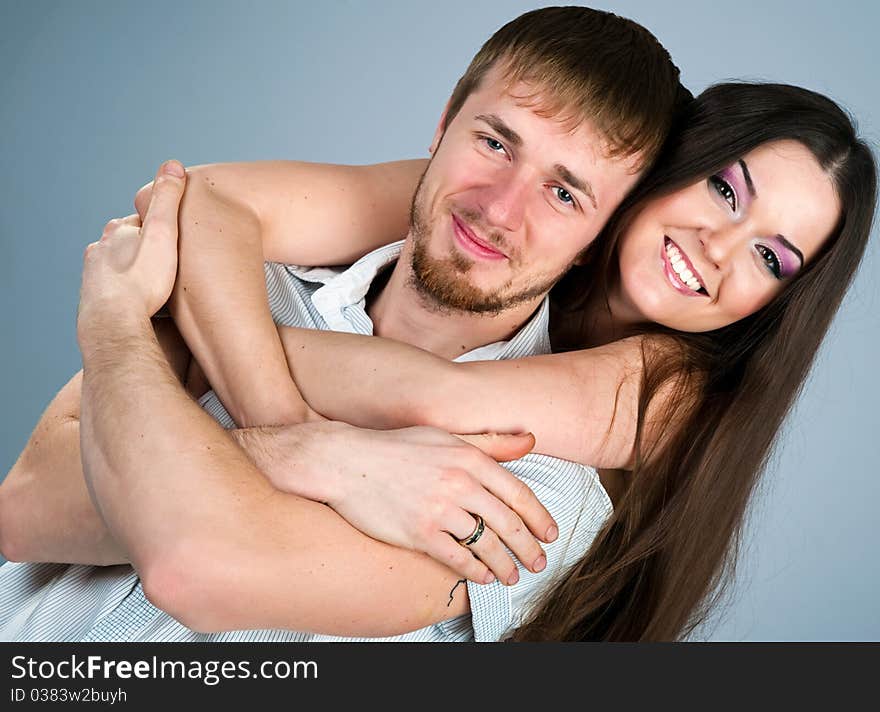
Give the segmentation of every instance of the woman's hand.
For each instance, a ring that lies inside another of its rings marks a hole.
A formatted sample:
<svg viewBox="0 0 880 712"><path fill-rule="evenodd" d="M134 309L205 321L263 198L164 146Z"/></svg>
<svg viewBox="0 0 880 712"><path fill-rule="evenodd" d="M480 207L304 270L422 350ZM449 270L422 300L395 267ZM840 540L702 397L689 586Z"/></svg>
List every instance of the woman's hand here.
<svg viewBox="0 0 880 712"><path fill-rule="evenodd" d="M462 576L478 583L490 583L494 577L509 585L519 580L516 565L502 543L531 571L542 571L547 560L536 538L551 542L556 536L556 522L524 483L496 462L517 459L533 448L532 435L485 435L457 437L431 427L417 427L385 431L366 430L331 421L294 426L236 431L236 438L276 488L331 505L348 523L377 540L428 554ZM483 517L485 530L477 542L467 548L456 540L469 538L477 523L475 515Z"/></svg>

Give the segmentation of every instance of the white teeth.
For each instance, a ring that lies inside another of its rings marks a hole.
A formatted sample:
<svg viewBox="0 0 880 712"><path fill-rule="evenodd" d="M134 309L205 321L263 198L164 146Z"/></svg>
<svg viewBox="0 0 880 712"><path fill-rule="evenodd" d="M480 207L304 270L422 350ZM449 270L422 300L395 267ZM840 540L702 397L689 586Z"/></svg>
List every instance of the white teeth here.
<svg viewBox="0 0 880 712"><path fill-rule="evenodd" d="M699 281L691 270L687 268L687 264L678 248L671 244L666 247L668 259L674 271L685 284L694 291L698 291L702 288Z"/></svg>

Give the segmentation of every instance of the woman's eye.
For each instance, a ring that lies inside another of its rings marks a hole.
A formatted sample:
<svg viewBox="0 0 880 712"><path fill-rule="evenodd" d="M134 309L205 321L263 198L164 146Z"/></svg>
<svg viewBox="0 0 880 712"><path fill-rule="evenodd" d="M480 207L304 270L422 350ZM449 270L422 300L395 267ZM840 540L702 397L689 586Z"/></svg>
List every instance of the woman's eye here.
<svg viewBox="0 0 880 712"><path fill-rule="evenodd" d="M559 186L552 187L556 195L557 199L561 202L565 204L573 205L574 201L573 196L565 189Z"/></svg>
<svg viewBox="0 0 880 712"><path fill-rule="evenodd" d="M776 254L768 247L758 244L756 248L764 263L776 279L782 279L782 271L780 262Z"/></svg>
<svg viewBox="0 0 880 712"><path fill-rule="evenodd" d="M737 196L732 186L719 175L712 175L709 180L716 191L729 205L735 212L737 205Z"/></svg>

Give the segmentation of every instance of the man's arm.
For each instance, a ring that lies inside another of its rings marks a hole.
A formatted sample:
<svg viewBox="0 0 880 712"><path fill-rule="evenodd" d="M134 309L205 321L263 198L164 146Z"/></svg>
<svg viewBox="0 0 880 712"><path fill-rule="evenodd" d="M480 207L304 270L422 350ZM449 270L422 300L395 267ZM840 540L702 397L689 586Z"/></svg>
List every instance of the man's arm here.
<svg viewBox="0 0 880 712"><path fill-rule="evenodd" d="M41 417L24 449L0 486L0 551L9 561L54 562L107 565L126 562L126 555L111 535L89 496L83 477L80 455L80 403L82 374L80 370L57 394ZM176 376L182 378L190 359L182 340L169 319L154 322L158 341Z"/></svg>
<svg viewBox="0 0 880 712"><path fill-rule="evenodd" d="M274 490L223 430L186 395L165 359L149 325L149 318L168 298L176 269L176 212L183 182L167 173L158 181L142 232L120 231L87 248L78 318L78 337L83 356L81 445L85 478L103 517L143 579L149 598L197 630L277 627L337 633L384 635L413 629L465 612L464 590L449 599L458 575L422 555L383 545L357 532L326 506ZM454 547L454 556L471 556L464 548Z"/></svg>
<svg viewBox="0 0 880 712"><path fill-rule="evenodd" d="M225 432L186 395L163 355L148 321L167 299L176 273L177 209L184 183L163 166L142 231L122 229L86 249L76 332L84 358L80 434L85 480L105 521L143 579L146 594L161 607L196 629L281 627L337 633L384 635L413 629L459 614L468 608L463 593L449 596L458 579L456 573L427 557L379 543L357 532L326 506L274 490ZM455 556L470 556L466 549L454 547Z"/></svg>
<svg viewBox="0 0 880 712"><path fill-rule="evenodd" d="M83 374L79 371L58 393L41 417L26 446L0 487L0 551L9 561L44 561L104 565L124 562L126 557L110 535L102 519L97 514L85 488L79 457L79 393Z"/></svg>
<svg viewBox="0 0 880 712"><path fill-rule="evenodd" d="M274 490L223 430L181 391L144 325L132 325L104 342L104 349L84 358L82 434L85 471L108 526L116 534L141 577L149 599L192 628L205 631L258 628L286 628L347 635L389 635L417 628L467 611L464 586L458 588L451 606L448 597L459 576L423 555L382 544L356 531L327 506Z"/></svg>

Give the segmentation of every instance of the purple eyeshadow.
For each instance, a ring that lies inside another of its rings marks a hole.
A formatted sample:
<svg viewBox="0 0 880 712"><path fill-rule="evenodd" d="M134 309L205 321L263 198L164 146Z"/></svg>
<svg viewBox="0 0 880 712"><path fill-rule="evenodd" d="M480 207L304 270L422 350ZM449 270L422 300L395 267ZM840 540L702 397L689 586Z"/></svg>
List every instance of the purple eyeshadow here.
<svg viewBox="0 0 880 712"><path fill-rule="evenodd" d="M720 172L720 176L732 186L736 194L737 204L737 212L747 206L751 201L751 195L744 184L744 180L740 172L736 168L737 163L724 169Z"/></svg>
<svg viewBox="0 0 880 712"><path fill-rule="evenodd" d="M783 278L788 278L794 275L801 266L800 260L777 236L767 238L768 245L779 258L781 274Z"/></svg>

